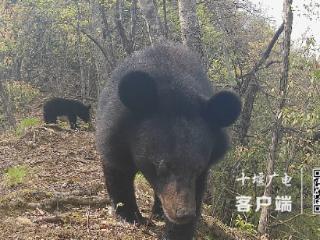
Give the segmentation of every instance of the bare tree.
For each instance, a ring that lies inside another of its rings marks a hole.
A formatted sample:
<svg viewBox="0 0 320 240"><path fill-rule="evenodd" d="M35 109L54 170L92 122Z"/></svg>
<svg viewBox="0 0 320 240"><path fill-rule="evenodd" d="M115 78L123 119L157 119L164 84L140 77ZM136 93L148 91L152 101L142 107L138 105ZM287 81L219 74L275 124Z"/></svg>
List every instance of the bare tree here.
<svg viewBox="0 0 320 240"><path fill-rule="evenodd" d="M150 0L139 0L139 4L143 15L146 21L149 37L150 42L153 43L163 38L165 34L164 35L163 25L157 11L156 1Z"/></svg>
<svg viewBox="0 0 320 240"><path fill-rule="evenodd" d="M10 126L15 128L16 126L16 120L13 111L12 102L11 104L10 98L6 89L4 86L2 79L0 77L0 99L2 103L4 110L4 112L8 122L9 122Z"/></svg>
<svg viewBox="0 0 320 240"><path fill-rule="evenodd" d="M116 0L115 18L115 22L123 47L125 50L127 54L131 54L134 50L134 40L136 29L136 21L137 15L136 17L137 0L132 0L131 13L131 28L129 34L126 33L123 23L122 16L123 7L120 0Z"/></svg>
<svg viewBox="0 0 320 240"><path fill-rule="evenodd" d="M182 39L183 43L192 49L196 52L203 58L204 58L204 54L202 46L201 35L201 33L198 20L196 13L196 0L180 0L178 1L179 9L179 16L181 29Z"/></svg>
<svg viewBox="0 0 320 240"><path fill-rule="evenodd" d="M97 95L99 93L105 83L106 79L108 79L108 73L113 69L116 64L116 59L114 55L113 38L112 40L110 26L107 16L106 9L101 5L100 1L92 0L91 3L91 20L90 31L92 35L82 29L82 33L86 36L91 40L93 44L92 48L95 56L94 58L94 62L97 73L97 77L98 79L95 84L97 85ZM102 29L102 31L97 31L97 29Z"/></svg>
<svg viewBox="0 0 320 240"><path fill-rule="evenodd" d="M238 134L239 142L243 145L247 145L247 135L250 125L253 106L257 93L259 89L258 83L256 81L256 75L260 68L267 60L275 44L282 32L284 28L284 24L282 24L275 33L269 44L259 60L249 72L242 77L244 79L240 87L239 92L240 96L244 96L244 102L242 112L239 119L238 130Z"/></svg>
<svg viewBox="0 0 320 240"><path fill-rule="evenodd" d="M77 35L76 44L77 54L80 71L80 77L81 91L81 95L82 101L85 99L86 95L86 89L87 83L85 78L84 69L84 63L81 48L81 38L80 21L81 15L80 11L80 7L78 1L76 0L75 2L77 9Z"/></svg>
<svg viewBox="0 0 320 240"><path fill-rule="evenodd" d="M272 175L274 171L277 150L279 142L281 138L281 134L282 122L283 118L282 111L285 106L286 102L288 83L289 60L290 46L293 16L291 7L292 5L292 0L284 0L283 8L284 28L284 32L283 53L281 74L279 90L279 96L277 111L274 121L272 132L272 139L268 158L267 169L267 175ZM261 213L258 228L259 233L266 234L267 230L268 222L270 213L268 207L263 207ZM272 182L266 185L264 193L264 196L270 197L272 192Z"/></svg>
<svg viewBox="0 0 320 240"><path fill-rule="evenodd" d="M166 38L168 38L169 30L167 18L167 2L166 0L162 0L163 7L162 11L163 9L163 16L164 20L163 18L164 23L163 24L164 30L164 34Z"/></svg>

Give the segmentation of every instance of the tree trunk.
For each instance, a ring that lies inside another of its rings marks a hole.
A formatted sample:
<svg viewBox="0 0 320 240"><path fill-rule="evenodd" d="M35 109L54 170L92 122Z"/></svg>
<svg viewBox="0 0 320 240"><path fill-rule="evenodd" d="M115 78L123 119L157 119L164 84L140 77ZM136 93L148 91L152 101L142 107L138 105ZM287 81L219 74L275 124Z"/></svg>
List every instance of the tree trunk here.
<svg viewBox="0 0 320 240"><path fill-rule="evenodd" d="M94 45L92 46L94 54L94 64L96 69L97 79L96 83L97 93L98 96L104 86L106 81L109 77L108 73L109 74L116 64L116 60L114 55L113 40L111 36L111 32L109 26L108 15L106 11L99 1L95 0L91 0L91 19L90 32L95 33L93 38L90 39L94 42ZM97 31L97 29L102 29L102 32Z"/></svg>
<svg viewBox="0 0 320 240"><path fill-rule="evenodd" d="M243 82L239 91L240 96L242 96L246 91L252 79L252 76L258 72L260 68L265 62L268 58L275 44L278 39L284 28L284 24L281 24L277 31L275 33L269 44L259 60L249 72L243 76L245 79Z"/></svg>
<svg viewBox="0 0 320 240"><path fill-rule="evenodd" d="M244 96L244 100L243 109L239 118L239 124L237 125L238 137L240 144L244 145L248 144L247 134L250 126L254 102L256 98L256 95L259 89L258 83L255 82L256 78L256 74L260 68L267 60L275 44L278 39L284 28L283 24L282 24L275 33L269 44L259 60L249 72L242 77L244 79L240 88L239 91L240 96Z"/></svg>
<svg viewBox="0 0 320 240"><path fill-rule="evenodd" d="M164 34L167 39L168 37L169 31L167 17L167 2L166 0L162 0L163 8L163 18L164 24L163 22L164 28Z"/></svg>
<svg viewBox="0 0 320 240"><path fill-rule="evenodd" d="M81 100L83 101L86 97L86 93L87 83L85 78L84 69L83 59L81 51L81 37L80 20L80 16L81 16L79 4L77 0L76 0L77 12L77 35L76 44L77 54L80 72L80 84Z"/></svg>
<svg viewBox="0 0 320 240"><path fill-rule="evenodd" d="M10 98L3 84L3 80L0 79L0 97L3 107L4 112L7 120L10 126L14 128L16 127L16 120L13 111L12 102L11 104Z"/></svg>
<svg viewBox="0 0 320 240"><path fill-rule="evenodd" d="M127 33L126 35L125 29L122 22L122 5L119 0L116 1L115 18L115 23L124 49L129 56L133 51L133 42L131 38L128 38ZM135 21L136 17L133 15L131 15L131 19ZM133 0L132 4L135 5L136 0ZM131 29L134 29L133 27L135 24L134 22ZM135 12L130 13L133 14L135 14ZM132 30L130 31L133 32Z"/></svg>
<svg viewBox="0 0 320 240"><path fill-rule="evenodd" d="M143 15L146 21L149 37L151 44L155 42L160 41L163 37L164 39L164 33L161 21L157 11L156 2L152 0L139 0L139 4Z"/></svg>
<svg viewBox="0 0 320 240"><path fill-rule="evenodd" d="M97 9L96 9L95 13L98 15L94 16L93 15L93 19L94 17L98 18L94 21L97 28L98 27L102 29L102 33L100 33L100 37L104 48L110 57L109 61L112 66L116 66L116 60L114 46L114 42L112 38L112 33L110 29L110 25L108 20L108 16L106 10L106 8L98 1L97 0L95 4ZM109 59L109 57L108 56L106 60Z"/></svg>
<svg viewBox="0 0 320 240"><path fill-rule="evenodd" d="M20 81L22 77L21 76L21 69L22 65L23 57L16 56L14 68L14 76L15 80L16 80Z"/></svg>
<svg viewBox="0 0 320 240"><path fill-rule="evenodd" d="M289 59L290 47L290 43L292 27L293 16L291 7L292 3L292 0L284 0L283 8L284 24L284 31L283 54L281 76L279 90L279 94L280 98L278 104L277 115L275 116L275 120L272 132L272 140L269 153L267 167L267 175L273 174L278 144L281 138L282 116L282 111L285 105L286 101L288 81ZM267 230L268 222L270 213L268 208L262 208L258 228L259 233L266 234ZM264 196L271 196L272 190L272 183L265 187Z"/></svg>
<svg viewBox="0 0 320 240"><path fill-rule="evenodd" d="M180 0L178 1L179 11L179 16L181 29L182 39L183 43L189 47L189 48L198 53L203 60L204 56L201 39L201 33L199 24L198 19L196 13L196 0Z"/></svg>
<svg viewBox="0 0 320 240"><path fill-rule="evenodd" d="M244 146L248 145L248 141L247 134L251 123L251 119L253 108L257 93L259 89L258 84L254 82L251 82L246 92L246 94L244 98L244 102L241 114L239 119L238 130L237 128L238 133L239 143Z"/></svg>

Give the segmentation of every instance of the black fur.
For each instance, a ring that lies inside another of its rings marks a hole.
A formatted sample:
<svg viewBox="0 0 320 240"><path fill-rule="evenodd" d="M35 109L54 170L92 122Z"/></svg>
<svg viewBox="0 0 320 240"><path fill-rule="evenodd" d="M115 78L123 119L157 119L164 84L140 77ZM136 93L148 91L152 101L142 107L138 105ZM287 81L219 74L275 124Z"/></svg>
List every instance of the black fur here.
<svg viewBox="0 0 320 240"><path fill-rule="evenodd" d="M230 125L236 120L240 112L241 105L237 96L230 92L221 92L215 95L210 83L201 65L199 58L184 46L168 43L145 49L135 53L124 61L113 73L100 97L97 114L97 125L96 142L103 159L103 166L107 189L118 215L130 222L144 222L135 200L133 181L137 171L141 171L151 185L155 192L155 203L153 210L155 214L161 214L163 209L166 219L164 238L174 240L191 240L194 234L197 219L200 215L201 204L208 171L211 165L223 156L227 150L228 144L227 136L222 128Z"/></svg>
<svg viewBox="0 0 320 240"><path fill-rule="evenodd" d="M81 118L83 121L88 122L90 121L90 106L85 105L79 101L75 100L60 98L53 98L45 103L43 108L43 112L44 118L45 123L56 123L58 115L59 116L67 116L70 124L71 129L75 129L78 127L76 121L77 121L77 117Z"/></svg>

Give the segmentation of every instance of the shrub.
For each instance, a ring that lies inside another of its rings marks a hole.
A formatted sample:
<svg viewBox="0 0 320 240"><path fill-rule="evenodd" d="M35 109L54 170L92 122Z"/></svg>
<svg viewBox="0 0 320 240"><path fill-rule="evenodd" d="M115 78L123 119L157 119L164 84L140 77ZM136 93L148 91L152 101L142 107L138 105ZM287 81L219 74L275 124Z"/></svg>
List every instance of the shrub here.
<svg viewBox="0 0 320 240"><path fill-rule="evenodd" d="M24 134L27 128L34 126L36 126L40 125L41 121L37 118L33 118L35 117L31 118L26 118L22 119L20 123L17 126L16 131L15 129L16 135L20 136Z"/></svg>
<svg viewBox="0 0 320 240"><path fill-rule="evenodd" d="M9 81L6 83L6 87L12 103L14 104L14 106L18 111L26 107L35 97L39 96L40 92L38 89L27 83L22 81Z"/></svg>
<svg viewBox="0 0 320 240"><path fill-rule="evenodd" d="M22 183L24 181L27 174L27 168L24 166L14 166L7 169L7 173L5 175L5 181L8 186L15 186Z"/></svg>

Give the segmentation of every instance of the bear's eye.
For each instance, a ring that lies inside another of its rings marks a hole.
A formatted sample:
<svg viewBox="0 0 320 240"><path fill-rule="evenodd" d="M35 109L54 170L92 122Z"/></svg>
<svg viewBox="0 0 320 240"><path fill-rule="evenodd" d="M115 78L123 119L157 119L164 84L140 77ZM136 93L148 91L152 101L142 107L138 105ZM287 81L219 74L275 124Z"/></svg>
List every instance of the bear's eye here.
<svg viewBox="0 0 320 240"><path fill-rule="evenodd" d="M156 169L157 167L157 174L161 176L168 174L168 170L169 171L167 163L163 160L160 160L158 163Z"/></svg>

